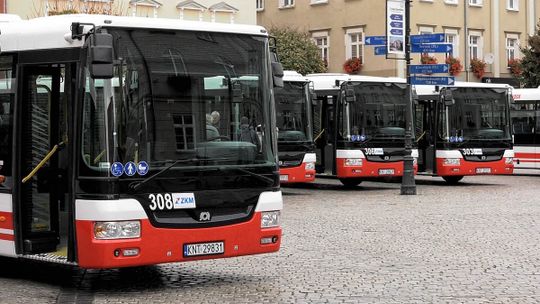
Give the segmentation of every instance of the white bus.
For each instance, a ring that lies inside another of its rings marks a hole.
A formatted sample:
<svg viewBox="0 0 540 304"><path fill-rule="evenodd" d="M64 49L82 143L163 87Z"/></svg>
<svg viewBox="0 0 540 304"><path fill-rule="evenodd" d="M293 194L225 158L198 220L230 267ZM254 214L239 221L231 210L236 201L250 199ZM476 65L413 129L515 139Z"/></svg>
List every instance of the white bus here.
<svg viewBox="0 0 540 304"><path fill-rule="evenodd" d="M110 268L236 256L278 251L281 240L280 213L282 203L277 162L277 137L272 87L279 84L283 73L280 64L273 61L266 30L258 26L236 25L161 19L91 15L65 15L21 21L15 20L0 24L0 255L76 265L83 268ZM240 124L244 117L260 128L260 145L238 140ZM254 79L248 86L233 80L243 77ZM217 78L221 88L217 91L210 83Z"/></svg>

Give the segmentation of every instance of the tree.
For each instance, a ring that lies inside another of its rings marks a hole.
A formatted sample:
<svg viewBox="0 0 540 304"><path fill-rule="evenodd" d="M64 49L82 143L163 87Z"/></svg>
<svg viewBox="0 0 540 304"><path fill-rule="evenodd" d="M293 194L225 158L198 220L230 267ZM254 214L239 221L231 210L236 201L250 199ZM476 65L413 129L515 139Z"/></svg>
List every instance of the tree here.
<svg viewBox="0 0 540 304"><path fill-rule="evenodd" d="M33 0L34 12L34 17L39 17L44 15L47 6L48 4L47 14L50 16L54 15L73 14L79 14L81 13L88 14L123 15L125 15L122 4L115 4L114 1L103 1L89 2L85 0L50 0L46 1L40 0Z"/></svg>
<svg viewBox="0 0 540 304"><path fill-rule="evenodd" d="M521 69L522 73L518 78L524 87L536 88L536 87L540 86L540 22L537 27L536 34L528 38L528 46L521 48L521 52L523 53L523 57L521 61Z"/></svg>
<svg viewBox="0 0 540 304"><path fill-rule="evenodd" d="M311 73L321 73L326 71L325 65L322 59L320 50L312 41L309 34L287 27L280 28L274 27L270 29L270 35L276 37L277 47L277 51L281 62L285 70L293 70L303 75Z"/></svg>

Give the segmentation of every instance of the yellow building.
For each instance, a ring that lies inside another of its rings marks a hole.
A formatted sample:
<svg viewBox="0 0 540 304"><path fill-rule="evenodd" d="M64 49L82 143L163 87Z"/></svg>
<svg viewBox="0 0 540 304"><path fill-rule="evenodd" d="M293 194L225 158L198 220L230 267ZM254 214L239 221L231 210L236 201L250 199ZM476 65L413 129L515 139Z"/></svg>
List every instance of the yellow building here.
<svg viewBox="0 0 540 304"><path fill-rule="evenodd" d="M528 36L533 34L540 15L540 3L536 0L413 0L411 10L411 34L444 33L446 42L453 45L454 50L452 55L460 60L464 67L463 71L458 75L458 80L479 81L470 70L470 58L477 58L486 62L485 77L511 77L508 67L508 60L520 57L519 45L525 45ZM405 66L403 61L386 60L385 56L375 56L373 47L364 45L366 36L378 36L385 35L386 25L386 1L382 0L256 0L257 8L257 23L269 28L276 26L286 26L309 32L321 51L321 55L328 63L328 72L343 72L342 66L346 59L359 56L363 62L362 74L384 76L405 76ZM444 63L449 54L428 54L437 58L438 63ZM413 64L420 64L420 54L413 54Z"/></svg>
<svg viewBox="0 0 540 304"><path fill-rule="evenodd" d="M24 18L32 18L54 14L62 11L73 10L78 12L101 13L119 15L166 18L174 18L188 20L198 20L212 22L218 22L248 24L256 24L256 16L255 3L251 1L241 0L229 0L225 1L213 0L199 0L195 1L191 0L177 0L173 1L169 0L27 0L23 1L19 0L6 0L7 13L16 14Z"/></svg>

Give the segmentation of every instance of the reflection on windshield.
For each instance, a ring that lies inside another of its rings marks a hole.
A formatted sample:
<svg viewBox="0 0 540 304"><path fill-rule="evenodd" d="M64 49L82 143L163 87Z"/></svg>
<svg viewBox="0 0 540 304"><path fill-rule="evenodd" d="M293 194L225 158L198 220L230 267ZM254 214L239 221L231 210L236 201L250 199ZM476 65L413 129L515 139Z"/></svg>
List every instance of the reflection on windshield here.
<svg viewBox="0 0 540 304"><path fill-rule="evenodd" d="M374 138L403 138L405 131L406 103L406 87L398 84L384 83L365 83L355 84L347 86L354 89L355 98L354 101L344 102L341 113L342 117L341 132L344 138L353 141L362 141Z"/></svg>
<svg viewBox="0 0 540 304"><path fill-rule="evenodd" d="M456 103L448 108L448 127L450 131L449 137L457 142L478 139L507 139L510 137L509 130L507 91L503 89L499 90L484 88L457 88L453 90L453 97Z"/></svg>
<svg viewBox="0 0 540 304"><path fill-rule="evenodd" d="M276 124L279 130L278 137L278 141L289 142L301 142L312 141L311 124L309 120L308 113L310 113L310 106L308 96L308 91L307 82L284 82L284 88L275 88L276 112Z"/></svg>
<svg viewBox="0 0 540 304"><path fill-rule="evenodd" d="M180 159L187 160L196 158L197 162L179 162L178 166L235 165L267 164L273 161L269 130L269 104L267 100L265 79L266 67L265 39L244 35L213 33L181 32L168 32L112 29L111 33L115 42L115 54L119 63L115 67L115 77L110 80L93 80L87 76L83 123L83 158L88 167L107 168L114 162L124 163L145 161L151 167L163 167Z"/></svg>

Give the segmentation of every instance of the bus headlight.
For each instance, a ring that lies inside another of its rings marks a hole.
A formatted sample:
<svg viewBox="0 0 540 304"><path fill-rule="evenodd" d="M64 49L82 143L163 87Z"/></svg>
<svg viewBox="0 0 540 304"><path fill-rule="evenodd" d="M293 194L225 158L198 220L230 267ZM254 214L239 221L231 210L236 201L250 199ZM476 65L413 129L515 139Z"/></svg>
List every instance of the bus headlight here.
<svg viewBox="0 0 540 304"><path fill-rule="evenodd" d="M261 219L261 228L266 228L277 227L279 226L280 216L280 211L269 211L267 212L262 212Z"/></svg>
<svg viewBox="0 0 540 304"><path fill-rule="evenodd" d="M315 170L315 163L311 162L307 162L306 164L305 162L305 170Z"/></svg>
<svg viewBox="0 0 540 304"><path fill-rule="evenodd" d="M349 159L345 159L344 165L347 166L362 166L363 164L363 160L359 158L353 158Z"/></svg>
<svg viewBox="0 0 540 304"><path fill-rule="evenodd" d="M505 160L505 164L510 165L508 164L513 164L513 158L511 157L507 157Z"/></svg>
<svg viewBox="0 0 540 304"><path fill-rule="evenodd" d="M140 237L140 233L141 229L140 225L140 221L120 221L116 222L95 222L94 227L94 235L95 239L117 239L136 238Z"/></svg>
<svg viewBox="0 0 540 304"><path fill-rule="evenodd" d="M460 159L458 158L445 158L443 162L443 165L446 166L459 166L460 164Z"/></svg>

